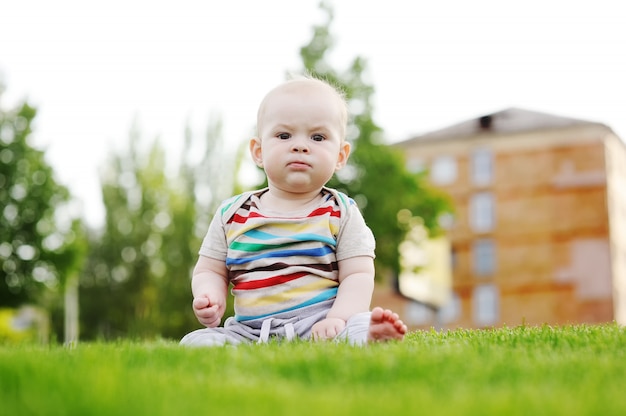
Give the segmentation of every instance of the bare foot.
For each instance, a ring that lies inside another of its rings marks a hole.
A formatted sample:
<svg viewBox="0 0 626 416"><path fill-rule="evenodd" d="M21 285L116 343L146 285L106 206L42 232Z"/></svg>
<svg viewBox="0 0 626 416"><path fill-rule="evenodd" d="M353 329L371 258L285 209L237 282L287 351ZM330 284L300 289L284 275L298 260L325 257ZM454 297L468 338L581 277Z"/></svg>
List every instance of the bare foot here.
<svg viewBox="0 0 626 416"><path fill-rule="evenodd" d="M392 340L396 339L401 340L407 332L407 327L399 317L397 314L388 309L384 310L379 307L375 307L371 312L371 317L368 336L368 342L375 342Z"/></svg>

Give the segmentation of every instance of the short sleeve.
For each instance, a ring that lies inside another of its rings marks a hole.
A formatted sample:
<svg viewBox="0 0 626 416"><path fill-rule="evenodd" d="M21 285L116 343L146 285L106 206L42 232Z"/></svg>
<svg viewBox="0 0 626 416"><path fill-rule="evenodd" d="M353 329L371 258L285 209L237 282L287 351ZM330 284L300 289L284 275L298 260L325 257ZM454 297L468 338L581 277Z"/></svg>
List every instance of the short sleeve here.
<svg viewBox="0 0 626 416"><path fill-rule="evenodd" d="M218 209L217 213L214 216L209 226L207 233L204 238L199 251L200 255L211 258L225 261L227 256L227 247L226 236L223 222L222 221L221 211Z"/></svg>
<svg viewBox="0 0 626 416"><path fill-rule="evenodd" d="M340 230L337 239L336 257L338 261L344 260L349 258L361 256L375 257L375 247L376 245L374 236L371 230L367 225L358 207L354 201L350 201L346 210L342 211L342 218Z"/></svg>

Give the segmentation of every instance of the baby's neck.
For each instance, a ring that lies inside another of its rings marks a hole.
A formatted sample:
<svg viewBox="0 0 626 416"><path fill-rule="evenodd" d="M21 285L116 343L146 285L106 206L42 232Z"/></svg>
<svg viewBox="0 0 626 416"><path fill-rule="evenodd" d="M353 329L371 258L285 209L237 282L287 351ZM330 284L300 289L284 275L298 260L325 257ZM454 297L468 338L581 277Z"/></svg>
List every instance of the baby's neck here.
<svg viewBox="0 0 626 416"><path fill-rule="evenodd" d="M317 191L304 193L291 193L269 189L268 191L262 194L260 199L263 205L264 209L275 211L297 211L304 208L317 198L320 196L321 189Z"/></svg>

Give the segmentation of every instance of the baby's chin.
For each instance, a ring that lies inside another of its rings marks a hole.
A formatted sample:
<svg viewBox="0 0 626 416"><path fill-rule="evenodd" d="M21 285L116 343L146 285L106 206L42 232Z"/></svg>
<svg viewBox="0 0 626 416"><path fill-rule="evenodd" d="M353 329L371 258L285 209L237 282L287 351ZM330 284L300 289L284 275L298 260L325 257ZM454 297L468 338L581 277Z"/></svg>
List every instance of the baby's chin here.
<svg viewBox="0 0 626 416"><path fill-rule="evenodd" d="M292 174L289 179L281 184L275 187L280 188L284 192L296 194L306 194L314 192L319 192L325 184L327 182L313 181L309 179L308 175L304 175ZM297 177L302 176L304 177Z"/></svg>

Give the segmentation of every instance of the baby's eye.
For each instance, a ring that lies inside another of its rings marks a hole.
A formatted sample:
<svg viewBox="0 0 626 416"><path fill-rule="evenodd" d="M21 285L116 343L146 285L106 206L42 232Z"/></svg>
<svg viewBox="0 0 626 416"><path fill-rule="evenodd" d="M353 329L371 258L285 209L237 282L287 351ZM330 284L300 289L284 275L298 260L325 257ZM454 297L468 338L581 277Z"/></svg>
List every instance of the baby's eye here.
<svg viewBox="0 0 626 416"><path fill-rule="evenodd" d="M277 137L282 140L286 140L290 138L292 136L288 133L280 133L275 137Z"/></svg>
<svg viewBox="0 0 626 416"><path fill-rule="evenodd" d="M310 138L315 141L324 141L325 139L325 137L321 135L317 134L314 135Z"/></svg>

